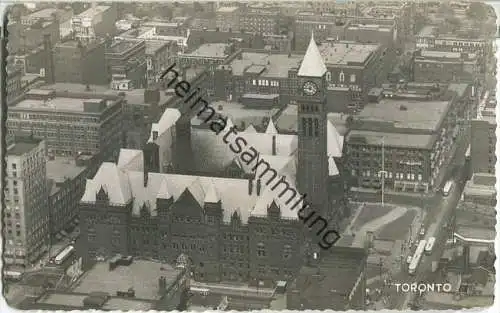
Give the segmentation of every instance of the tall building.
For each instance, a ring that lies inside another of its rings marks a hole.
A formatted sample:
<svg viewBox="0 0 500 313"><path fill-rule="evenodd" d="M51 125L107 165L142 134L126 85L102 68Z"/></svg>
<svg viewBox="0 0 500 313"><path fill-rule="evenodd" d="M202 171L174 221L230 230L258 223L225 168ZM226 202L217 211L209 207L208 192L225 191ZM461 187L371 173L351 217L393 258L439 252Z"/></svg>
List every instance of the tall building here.
<svg viewBox="0 0 500 313"><path fill-rule="evenodd" d="M98 40L84 44L77 40L69 40L55 44L53 53L55 77L56 82L72 83L98 85L104 85L109 83L108 74L105 72L106 66L104 55L105 51L105 44L103 40Z"/></svg>
<svg viewBox="0 0 500 313"><path fill-rule="evenodd" d="M6 157L6 177L4 190L5 200L3 219L4 229L3 227L4 249L3 260L8 265L14 265L26 267L34 263L47 248L49 241L49 213L47 204L46 165L46 150L44 141L31 138L16 138L11 142L7 142Z"/></svg>
<svg viewBox="0 0 500 313"><path fill-rule="evenodd" d="M320 52L316 44L312 35L309 45L298 72L298 84L302 91L301 95L297 97L298 109L298 168L297 179L299 190L302 194L307 194L308 200L311 204L313 209L319 211L325 216L330 216L330 203L328 197L328 182L329 168L327 152L327 133L326 88L327 84L326 77L327 69Z"/></svg>
<svg viewBox="0 0 500 313"><path fill-rule="evenodd" d="M496 144L496 137L495 133L497 125L496 123L495 108L491 109L484 109L478 117L477 119L471 121L471 161L473 173L487 173L494 174L495 172L496 158L495 150Z"/></svg>

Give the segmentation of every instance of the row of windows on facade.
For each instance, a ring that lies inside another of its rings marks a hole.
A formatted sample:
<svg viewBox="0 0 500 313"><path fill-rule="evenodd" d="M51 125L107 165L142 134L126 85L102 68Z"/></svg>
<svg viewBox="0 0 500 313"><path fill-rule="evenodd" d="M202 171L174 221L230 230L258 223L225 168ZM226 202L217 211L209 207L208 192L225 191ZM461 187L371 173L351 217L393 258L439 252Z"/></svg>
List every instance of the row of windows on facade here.
<svg viewBox="0 0 500 313"><path fill-rule="evenodd" d="M302 132L303 136L314 137L319 137L319 120L316 118L303 118L302 121Z"/></svg>
<svg viewBox="0 0 500 313"><path fill-rule="evenodd" d="M382 171L375 172L367 171L362 171L361 174L362 177L382 177ZM406 179L409 180L414 180L417 178L418 181L422 181L424 175L420 174L416 175L412 173L406 173ZM405 173L395 173L395 179L403 180L405 176ZM385 172L383 176L386 178L392 179L393 177L393 172ZM356 176L356 170L352 170L353 177L354 176Z"/></svg>
<svg viewBox="0 0 500 313"><path fill-rule="evenodd" d="M33 120L54 121L60 121L58 122L64 121L74 123L78 123L78 122L86 124L91 123L97 123L101 120L98 118L86 117L82 117L70 115L64 113L48 114L24 113L10 113L8 116L9 119Z"/></svg>

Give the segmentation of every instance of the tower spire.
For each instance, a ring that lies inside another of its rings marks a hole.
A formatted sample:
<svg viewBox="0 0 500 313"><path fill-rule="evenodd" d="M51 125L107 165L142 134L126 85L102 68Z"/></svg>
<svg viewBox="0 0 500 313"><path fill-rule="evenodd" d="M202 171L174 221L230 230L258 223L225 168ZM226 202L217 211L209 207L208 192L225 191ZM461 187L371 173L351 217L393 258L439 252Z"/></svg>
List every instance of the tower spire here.
<svg viewBox="0 0 500 313"><path fill-rule="evenodd" d="M315 33L311 32L311 37L310 42L301 65L299 69L298 76L317 77L322 77L327 70L320 52L314 39L314 34Z"/></svg>

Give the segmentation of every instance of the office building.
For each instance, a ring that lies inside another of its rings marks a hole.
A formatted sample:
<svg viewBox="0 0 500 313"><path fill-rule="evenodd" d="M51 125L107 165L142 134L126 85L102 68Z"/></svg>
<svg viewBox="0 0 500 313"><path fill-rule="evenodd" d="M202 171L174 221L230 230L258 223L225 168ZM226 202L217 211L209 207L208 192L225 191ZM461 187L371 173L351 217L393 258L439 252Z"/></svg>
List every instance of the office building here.
<svg viewBox="0 0 500 313"><path fill-rule="evenodd" d="M105 97L94 96L86 97L78 94L65 91L57 92L49 87L45 89L33 89L26 93L25 97L9 107L7 127L8 134L19 135L32 135L36 138L45 139L48 151L60 156L77 156L81 154L98 154L104 160L112 159L117 156L118 151L121 146L123 133L122 126L122 105L123 99L117 96ZM82 85L81 90L84 91L86 87Z"/></svg>
<svg viewBox="0 0 500 313"><path fill-rule="evenodd" d="M46 152L45 142L39 139L29 138L11 137L7 139L6 158L6 176L4 190L5 207L3 211L3 228L4 248L3 259L6 266L20 267L26 269L34 263L48 249L50 231L49 226L49 210L47 200L46 167Z"/></svg>

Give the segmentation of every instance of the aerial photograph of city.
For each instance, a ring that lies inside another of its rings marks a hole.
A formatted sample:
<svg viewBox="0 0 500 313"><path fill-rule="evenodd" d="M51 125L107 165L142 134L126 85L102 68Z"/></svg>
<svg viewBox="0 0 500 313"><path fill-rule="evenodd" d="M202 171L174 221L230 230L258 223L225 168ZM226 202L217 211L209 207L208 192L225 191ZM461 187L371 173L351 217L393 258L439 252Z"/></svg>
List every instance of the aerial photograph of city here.
<svg viewBox="0 0 500 313"><path fill-rule="evenodd" d="M469 0L332 0L301 1L19 2L5 5L1 28L2 146L2 303L14 310L182 311L321 310L347 311L488 309L495 303L496 149L497 69L500 3Z"/></svg>

